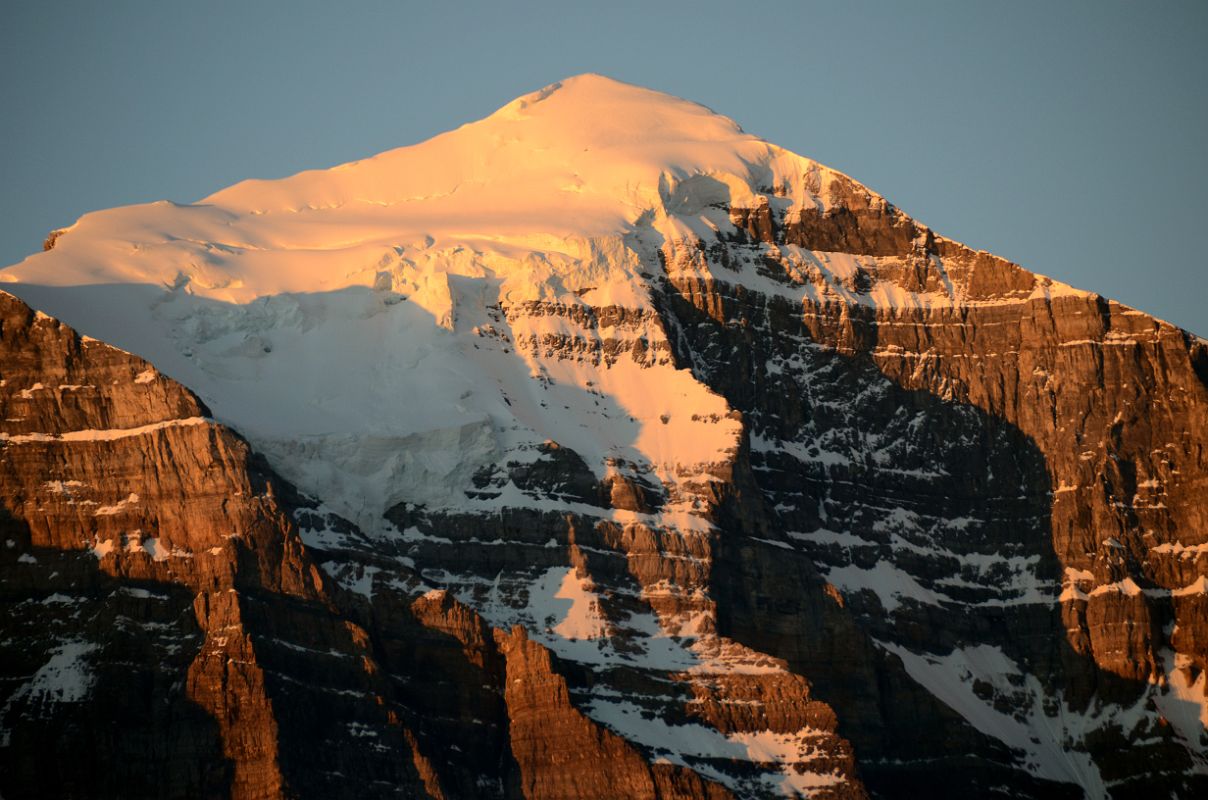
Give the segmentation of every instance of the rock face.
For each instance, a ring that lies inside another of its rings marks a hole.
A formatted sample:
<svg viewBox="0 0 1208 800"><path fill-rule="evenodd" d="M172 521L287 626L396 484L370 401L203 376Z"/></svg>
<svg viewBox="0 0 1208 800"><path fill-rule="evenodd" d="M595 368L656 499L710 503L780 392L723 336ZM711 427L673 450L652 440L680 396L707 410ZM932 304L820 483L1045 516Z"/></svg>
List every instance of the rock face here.
<svg viewBox="0 0 1208 800"><path fill-rule="evenodd" d="M326 172L237 185L196 206L161 204L94 214L53 236L53 248L1 274L15 293L155 363L88 339L5 295L0 340L3 500L0 792L6 796L366 796L579 798L964 797L1198 797L1208 789L1208 343L1163 322L940 237L852 179L761 141L697 105L586 75L520 99L488 118L426 143Z"/></svg>
<svg viewBox="0 0 1208 800"><path fill-rule="evenodd" d="M1143 794L1156 784L1182 795L1203 780L1202 652L1190 644L1206 622L1186 597L1200 598L1206 497L1204 344L1183 331L1095 295L1061 292L1014 265L938 237L848 180L829 189L854 211L750 222L760 209L731 209L735 232L726 244L730 263L744 259L788 291L754 292L719 271L701 270L702 244L678 241L668 248L667 306L683 333L679 355L742 412L751 429L751 468L775 512L774 541L736 546L725 560L728 574L715 582L726 630L754 632L751 645L789 659L837 708L873 787L902 787L911 759L952 759L946 778L956 784L992 770L975 734L952 741L950 711L1026 754L1039 777L1076 782L1092 794ZM883 654L854 682L849 634L818 629L816 609L775 602L767 588L792 579L786 549L822 571L844 596L846 610ZM840 242L856 255L852 295L836 299L825 263L801 266L798 248L829 249ZM903 309L866 302L886 285L940 300ZM947 705L935 709L932 697L899 702L900 669ZM920 770L920 789L935 778L931 764ZM721 367L716 352L742 354ZM972 712L1002 716L1001 727ZM1056 742L1035 728L1052 725Z"/></svg>

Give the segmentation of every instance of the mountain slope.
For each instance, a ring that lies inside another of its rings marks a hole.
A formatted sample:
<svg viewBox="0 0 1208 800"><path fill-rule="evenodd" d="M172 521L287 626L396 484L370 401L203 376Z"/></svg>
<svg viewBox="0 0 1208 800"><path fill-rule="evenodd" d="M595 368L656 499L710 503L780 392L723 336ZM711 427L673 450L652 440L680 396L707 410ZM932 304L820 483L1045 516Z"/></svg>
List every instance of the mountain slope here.
<svg viewBox="0 0 1208 800"><path fill-rule="evenodd" d="M369 603L324 577L313 552L301 540L295 518L336 527L349 543L362 537L349 523L322 512L273 474L237 435L213 421L193 395L140 359L86 337L0 292L0 346L6 418L0 464L4 508L0 515L0 604L4 612L0 728L0 783L6 797L276 797L513 797L562 796L578 784L584 797L730 797L724 789L670 764L650 764L640 753L573 710L563 692L547 696L559 681L546 651L519 632L490 631L479 616L443 592L418 592L414 573L387 554L343 551L339 569L368 573L388 568L391 586ZM570 776L539 757L562 750L580 760Z"/></svg>
<svg viewBox="0 0 1208 800"><path fill-rule="evenodd" d="M966 795L974 785L1014 796L1125 796L1157 785L1186 796L1204 785L1208 468L1208 348L1175 327L940 237L852 179L742 132L734 122L691 103L589 74L547 87L458 130L359 162L273 181L246 181L190 206L160 203L93 213L48 240L48 250L0 273L10 291L85 331L136 353L188 386L310 499L289 514L308 555L376 632L425 591L445 592L496 632L473 639L510 677L514 660L551 677L543 692L580 728L630 766L660 793L674 764L678 791L697 796L708 785L743 796L794 794ZM588 796L567 756L516 743L534 698L506 689L511 751L526 779L511 790L529 796Z"/></svg>

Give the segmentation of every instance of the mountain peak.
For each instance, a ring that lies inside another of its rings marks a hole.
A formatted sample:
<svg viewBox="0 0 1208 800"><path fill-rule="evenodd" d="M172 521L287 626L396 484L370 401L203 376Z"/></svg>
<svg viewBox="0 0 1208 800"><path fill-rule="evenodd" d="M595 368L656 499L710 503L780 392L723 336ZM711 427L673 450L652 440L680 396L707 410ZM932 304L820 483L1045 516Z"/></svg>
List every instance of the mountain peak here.
<svg viewBox="0 0 1208 800"><path fill-rule="evenodd" d="M54 250L6 270L1 280L62 284L137 282L175 287L183 274L194 290L218 299L240 302L283 291L318 291L363 283L366 269L373 273L371 253L393 252L392 248L439 250L494 242L533 251L535 240L591 239L624 235L640 220L683 214L707 205L750 205L774 186L790 191L790 199L805 202L803 174L820 166L744 132L736 122L696 103L599 75L574 76L514 99L489 116L421 142L327 169L305 171L277 180L245 180L191 205L155 203L90 213L57 237ZM98 263L97 255L114 243L139 242L138 251ZM206 255L199 259L191 252L205 242ZM280 262L269 263L266 253L282 254Z"/></svg>
<svg viewBox="0 0 1208 800"><path fill-rule="evenodd" d="M151 363L98 347L14 301L1 302L0 480L9 533L0 563L18 644L42 651L3 674L11 689L0 722L0 757L52 772L34 759L75 720L111 722L113 681L137 658L155 668L126 682L146 702L145 684L197 689L188 700L232 723L232 741L265 741L244 774L296 770L245 792L265 796L299 785L325 796L366 796L345 774L434 773L452 796L501 794L517 781L571 799L577 786L607 796L864 797L857 770L910 797L935 783L918 764L945 764L941 789L967 794L990 779L1014 796L1132 793L1135 786L1183 797L1208 769L1204 531L1208 441L1205 346L1167 324L942 238L850 179L761 140L700 105L591 74L528 93L485 118L421 143L327 170L238 184L198 204L151 203L89 214L0 278L23 301ZM299 494L280 486L212 419L233 426ZM404 748L400 723L436 712L443 721ZM215 747L207 774L226 775L238 745ZM157 695L149 724L182 718ZM316 708L304 721L262 709ZM117 619L122 637L95 641ZM195 747L179 762L199 774Z"/></svg>
<svg viewBox="0 0 1208 800"><path fill-rule="evenodd" d="M766 165L784 152L747 133L734 121L692 101L594 74L571 77L514 99L490 115L415 145L402 147L327 170L306 171L277 181L244 181L203 200L238 211L259 213L360 203L391 206L458 195L455 214L461 218L504 205L515 211L528 205L535 212L524 216L538 227L548 223L551 211L591 207L576 215L576 232L610 233L659 201L659 187L665 175L674 179L700 173L735 175L738 183L747 182L753 165Z"/></svg>
<svg viewBox="0 0 1208 800"><path fill-rule="evenodd" d="M698 103L669 94L595 73L583 73L552 83L536 91L520 96L505 105L487 119L498 118L512 120L535 116L560 116L606 123L611 129L650 130L655 123L674 123L671 130L682 133L681 125L702 123L711 120L718 123L716 130L706 132L723 134L724 138L743 131L736 122Z"/></svg>

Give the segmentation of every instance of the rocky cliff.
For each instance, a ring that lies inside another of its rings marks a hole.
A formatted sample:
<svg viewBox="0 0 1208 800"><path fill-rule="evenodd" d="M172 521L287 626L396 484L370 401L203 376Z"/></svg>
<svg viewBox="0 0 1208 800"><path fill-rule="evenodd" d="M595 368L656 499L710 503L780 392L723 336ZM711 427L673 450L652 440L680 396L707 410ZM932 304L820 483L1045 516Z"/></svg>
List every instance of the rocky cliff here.
<svg viewBox="0 0 1208 800"><path fill-rule="evenodd" d="M584 75L514 101L487 118L422 144L324 172L236 185L196 205L152 204L89 215L1 277L21 298L142 357L90 339L6 296L0 355L4 493L1 791L7 795L647 798L1195 796L1208 789L1208 450L1208 344L1172 325L939 236L854 180L762 141L696 104Z"/></svg>

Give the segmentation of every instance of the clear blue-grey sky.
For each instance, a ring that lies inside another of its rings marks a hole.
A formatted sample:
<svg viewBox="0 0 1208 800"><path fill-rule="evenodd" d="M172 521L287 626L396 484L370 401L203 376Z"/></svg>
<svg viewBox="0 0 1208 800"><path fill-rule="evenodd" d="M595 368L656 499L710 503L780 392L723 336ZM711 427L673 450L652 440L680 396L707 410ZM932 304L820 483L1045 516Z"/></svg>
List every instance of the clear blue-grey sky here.
<svg viewBox="0 0 1208 800"><path fill-rule="evenodd" d="M0 265L38 249L46 232L97 208L162 199L190 202L245 177L275 177L364 157L484 116L514 97L569 75L593 71L695 100L737 119L748 131L849 173L939 232L1068 282L1113 297L1208 336L1208 267L1202 242L1208 219L1208 2L1084 2L732 2L431 2L73 2L5 0L0 8Z"/></svg>

